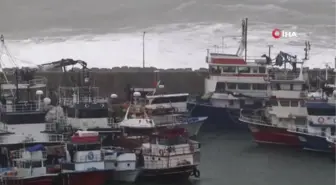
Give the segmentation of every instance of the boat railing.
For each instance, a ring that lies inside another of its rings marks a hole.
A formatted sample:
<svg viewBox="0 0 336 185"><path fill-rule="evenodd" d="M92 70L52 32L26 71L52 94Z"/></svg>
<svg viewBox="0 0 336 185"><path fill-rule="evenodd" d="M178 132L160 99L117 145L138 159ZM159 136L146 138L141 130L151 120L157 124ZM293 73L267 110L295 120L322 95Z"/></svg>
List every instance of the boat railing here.
<svg viewBox="0 0 336 185"><path fill-rule="evenodd" d="M160 160L154 160L156 161L150 160L145 160L145 162L143 168L148 169L163 169L180 167L187 166L195 165L199 165L200 163L201 162L197 159L198 160L193 159L194 157L194 155L190 153L188 154L193 156L192 157L188 157L189 160L185 159L183 159L183 156L179 155L179 157L160 157ZM190 160L191 159L193 160Z"/></svg>
<svg viewBox="0 0 336 185"><path fill-rule="evenodd" d="M94 154L91 156L87 155L81 156L78 158L76 158L74 162L77 163L81 163L96 162L100 162L104 160L104 156L101 152L100 154Z"/></svg>
<svg viewBox="0 0 336 185"><path fill-rule="evenodd" d="M20 149L18 150L14 150L10 151L10 158L13 160L23 159L30 160L42 160L47 158L47 152L45 151L41 151L42 155L41 157L41 155L37 155L33 152L30 152L25 149ZM20 167L18 166L13 166L16 167ZM38 152L37 154L39 154Z"/></svg>
<svg viewBox="0 0 336 185"><path fill-rule="evenodd" d="M57 123L53 122L51 123L46 123L45 126L45 130L43 131L48 132L61 132L72 131L72 129L71 125L69 125L65 123Z"/></svg>
<svg viewBox="0 0 336 185"><path fill-rule="evenodd" d="M336 135L326 134L326 139L328 142L336 144Z"/></svg>
<svg viewBox="0 0 336 185"><path fill-rule="evenodd" d="M47 78L41 76L37 76L33 79L28 81L28 84L32 85L39 84L47 84Z"/></svg>
<svg viewBox="0 0 336 185"><path fill-rule="evenodd" d="M326 137L326 132L320 131L309 131L307 127L304 126L294 125L291 124L290 127L289 125L287 130L291 132L304 133L311 135L323 137Z"/></svg>
<svg viewBox="0 0 336 185"><path fill-rule="evenodd" d="M3 133L8 133L9 132L8 129L8 125L6 123L0 122L0 134Z"/></svg>
<svg viewBox="0 0 336 185"><path fill-rule="evenodd" d="M281 73L277 73L275 76L274 74L270 80L293 80L299 77L299 74L297 73L287 73L289 74Z"/></svg>
<svg viewBox="0 0 336 185"><path fill-rule="evenodd" d="M47 83L47 78L46 78L42 76L35 76L35 78L32 78L34 79L28 81L24 80L20 80L19 78L18 83L18 84L22 84L37 85L37 84L42 85L46 85ZM17 82L12 81L8 81L0 80L0 83L3 84L14 84Z"/></svg>
<svg viewBox="0 0 336 185"><path fill-rule="evenodd" d="M80 98L75 100L72 98L65 97L61 97L59 100L59 103L62 105L67 106L76 104L81 103L89 104L90 103L106 103L108 102L108 98L100 97L92 97L94 98L86 97L80 97Z"/></svg>
<svg viewBox="0 0 336 185"><path fill-rule="evenodd" d="M161 116L152 116L151 118L154 122L156 126L171 125L179 124L183 122L182 117L181 119L181 115L163 115Z"/></svg>
<svg viewBox="0 0 336 185"><path fill-rule="evenodd" d="M243 113L243 111L241 111L240 115L239 120L246 123L250 123L257 124L266 125L267 123L263 117L259 115L258 115Z"/></svg>
<svg viewBox="0 0 336 185"><path fill-rule="evenodd" d="M20 113L27 112L32 112L43 111L44 105L45 104L41 101L35 101L31 102L22 102L14 104L5 104L0 107L2 107L1 111L4 112L10 113L11 112L22 112Z"/></svg>
<svg viewBox="0 0 336 185"><path fill-rule="evenodd" d="M152 149L148 149L142 150L142 153L145 155L157 156L168 157L176 156L177 155L181 155L192 154L196 152L199 152L201 147L199 143L195 142L196 143L189 143L188 146L168 146L163 149L156 148L151 150Z"/></svg>
<svg viewBox="0 0 336 185"><path fill-rule="evenodd" d="M119 122L115 122L117 121L113 118L108 118L108 126L109 126L113 129L119 129L120 127Z"/></svg>
<svg viewBox="0 0 336 185"><path fill-rule="evenodd" d="M48 140L49 142L62 143L67 141L66 137L62 134L48 134Z"/></svg>

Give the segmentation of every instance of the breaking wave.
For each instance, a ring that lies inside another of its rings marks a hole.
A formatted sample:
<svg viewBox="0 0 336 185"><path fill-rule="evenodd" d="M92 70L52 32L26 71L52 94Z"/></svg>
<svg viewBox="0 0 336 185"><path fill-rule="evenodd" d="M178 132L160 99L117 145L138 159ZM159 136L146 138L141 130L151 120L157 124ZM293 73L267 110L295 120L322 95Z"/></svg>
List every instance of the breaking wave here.
<svg viewBox="0 0 336 185"><path fill-rule="evenodd" d="M119 33L103 35L80 35L73 37L56 37L34 38L18 41L10 40L6 43L11 52L22 66L39 64L65 58L81 59L87 61L90 67L110 68L118 66L142 66L142 31L130 33ZM145 39L146 66L154 66L160 68L190 68L197 69L201 67L206 67L205 58L207 48L213 48L214 44L218 47L225 46L217 50L231 53L235 52L238 46L240 25L226 24L195 23L191 24L179 24L163 25L149 28L150 32L147 33ZM311 60L306 63L311 67L323 67L322 61L332 64L334 60L335 50L335 43L329 40L335 40L335 37L326 35L322 36L318 35L320 29L326 29L322 27L311 33L307 33L297 26L287 25L292 30L298 31L298 38L291 38L276 40L271 37L271 32L274 27L266 24L254 24L250 27L248 51L249 55L254 56L259 56L267 52L267 45L270 44L274 45L273 52L274 56L279 50L303 56L303 48L305 40L310 40L312 44ZM5 67L10 67L9 57L3 56L2 59L5 63Z"/></svg>

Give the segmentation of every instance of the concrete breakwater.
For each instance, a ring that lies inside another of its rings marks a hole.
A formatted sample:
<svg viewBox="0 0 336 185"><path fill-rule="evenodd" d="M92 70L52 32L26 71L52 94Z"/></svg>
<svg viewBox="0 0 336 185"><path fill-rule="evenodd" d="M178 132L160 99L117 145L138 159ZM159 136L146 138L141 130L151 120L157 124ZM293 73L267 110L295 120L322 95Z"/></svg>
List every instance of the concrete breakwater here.
<svg viewBox="0 0 336 185"><path fill-rule="evenodd" d="M150 88L155 86L155 76L153 72L142 72L138 73L134 72L91 72L91 76L94 85L100 88L99 95L105 97L110 96L111 92L119 95L120 99L126 99L126 89L128 84L132 87ZM198 93L202 93L204 90L204 79L207 73L201 72L160 72L160 79L165 86L162 92L169 93L178 93L185 92L193 94ZM78 73L68 73L65 75L60 72L50 72L46 73L39 73L35 75L40 76L45 76L48 80L48 86L52 91L56 91L59 86L71 85L70 78L73 82L78 80Z"/></svg>
<svg viewBox="0 0 336 185"><path fill-rule="evenodd" d="M195 71L189 70L172 70L160 71L160 73L154 73L153 70L149 71L118 72L106 70L101 71L99 70L92 70L90 74L93 80L94 86L100 87L99 95L105 97L110 96L111 93L117 93L121 100L126 98L126 91L127 85L134 87L141 87L145 88L154 87L154 83L158 77L165 86L163 91L166 93L177 93L186 92L192 94L202 94L204 91L204 78L208 75L205 68L202 70ZM77 72L69 72L65 73L59 72L37 72L36 76L42 76L48 78L48 86L51 91L57 91L59 86L71 86L78 81L80 74ZM325 70L321 69L314 69L309 71L307 77L312 87L317 87L325 77ZM328 81L330 83L334 83L334 76L332 70L329 70ZM279 75L284 74L284 71L280 70L275 72ZM9 75L9 79L13 81L13 76Z"/></svg>

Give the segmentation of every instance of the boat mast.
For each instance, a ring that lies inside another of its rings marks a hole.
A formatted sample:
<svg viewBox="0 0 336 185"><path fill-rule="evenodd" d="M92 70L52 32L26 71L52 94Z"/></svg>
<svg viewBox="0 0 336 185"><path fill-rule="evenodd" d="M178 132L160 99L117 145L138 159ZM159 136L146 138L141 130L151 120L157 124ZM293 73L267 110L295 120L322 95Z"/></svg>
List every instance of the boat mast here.
<svg viewBox="0 0 336 185"><path fill-rule="evenodd" d="M245 62L247 62L247 37L248 23L248 18L245 18L245 29L244 34L245 32L245 37L244 42L245 40L244 44L245 54Z"/></svg>
<svg viewBox="0 0 336 185"><path fill-rule="evenodd" d="M4 53L8 53L7 48L5 44L5 40L3 35L0 35L1 48L0 46L0 48L5 50ZM3 67L1 63L2 59L1 61L2 54L1 52L0 59L0 72L2 73L6 83L9 84L8 78L7 77L4 71L3 72ZM14 93L12 89L10 89L10 91L13 97L14 97ZM0 83L0 87L1 89L1 85Z"/></svg>

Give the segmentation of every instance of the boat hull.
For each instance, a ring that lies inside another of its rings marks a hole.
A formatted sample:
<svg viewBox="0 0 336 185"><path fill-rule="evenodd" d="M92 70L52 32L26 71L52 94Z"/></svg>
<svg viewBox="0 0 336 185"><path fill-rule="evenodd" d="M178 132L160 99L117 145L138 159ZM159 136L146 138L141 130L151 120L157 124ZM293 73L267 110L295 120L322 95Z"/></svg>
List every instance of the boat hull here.
<svg viewBox="0 0 336 185"><path fill-rule="evenodd" d="M297 136L293 133L288 132L286 128L281 128L270 125L252 124L250 122L249 127L255 142L259 144L267 144L284 145L288 146L299 147L300 146L300 142Z"/></svg>
<svg viewBox="0 0 336 185"><path fill-rule="evenodd" d="M2 121L8 124L20 124L45 123L45 118L46 112L35 112L19 113L13 112L15 113L4 113L0 116L2 116Z"/></svg>
<svg viewBox="0 0 336 185"><path fill-rule="evenodd" d="M139 176L138 181L148 181L152 180L159 181L184 181L189 179L189 178L192 174L196 166L185 166L181 167L172 168L162 169L143 169Z"/></svg>
<svg viewBox="0 0 336 185"><path fill-rule="evenodd" d="M86 171L82 172L72 172L62 173L62 177L58 179L58 183L65 185L102 185L106 183L109 180L113 173L112 171Z"/></svg>
<svg viewBox="0 0 336 185"><path fill-rule="evenodd" d="M200 104L192 102L188 102L187 107L190 112L191 110L191 116L194 117L209 117L205 121L203 127L206 129L215 129L244 130L248 131L248 129L247 124L245 124L239 121L240 109L232 109L221 107L215 107L208 104Z"/></svg>
<svg viewBox="0 0 336 185"><path fill-rule="evenodd" d="M190 137L196 137L198 134L202 126L205 121L206 120L201 120L203 121L192 122L194 123L182 124L178 125L177 127L186 129Z"/></svg>
<svg viewBox="0 0 336 185"><path fill-rule="evenodd" d="M328 153L331 152L330 147L330 145L325 138L326 137L311 135L308 134L310 133L294 133L298 136L301 145L304 150L307 150L319 152L324 152Z"/></svg>
<svg viewBox="0 0 336 185"><path fill-rule="evenodd" d="M54 177L57 175L46 175L42 176L26 178L10 178L2 179L2 183L1 180L0 178L0 183L4 185L54 185Z"/></svg>
<svg viewBox="0 0 336 185"><path fill-rule="evenodd" d="M139 175L141 171L142 170L127 170L123 171L114 171L113 174L112 179L108 179L110 180L124 182L132 183L135 182Z"/></svg>

